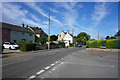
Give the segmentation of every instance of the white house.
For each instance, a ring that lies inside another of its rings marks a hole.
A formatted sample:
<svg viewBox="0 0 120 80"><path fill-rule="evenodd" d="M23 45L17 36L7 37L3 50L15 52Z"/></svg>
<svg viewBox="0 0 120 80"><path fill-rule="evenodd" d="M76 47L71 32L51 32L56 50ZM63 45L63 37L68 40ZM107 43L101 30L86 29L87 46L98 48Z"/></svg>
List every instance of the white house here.
<svg viewBox="0 0 120 80"><path fill-rule="evenodd" d="M58 36L58 41L63 41L65 43L65 47L67 47L73 45L73 41L74 43L73 39L74 41L73 36L73 35L69 33L68 29L66 33L62 30L61 34L59 35Z"/></svg>

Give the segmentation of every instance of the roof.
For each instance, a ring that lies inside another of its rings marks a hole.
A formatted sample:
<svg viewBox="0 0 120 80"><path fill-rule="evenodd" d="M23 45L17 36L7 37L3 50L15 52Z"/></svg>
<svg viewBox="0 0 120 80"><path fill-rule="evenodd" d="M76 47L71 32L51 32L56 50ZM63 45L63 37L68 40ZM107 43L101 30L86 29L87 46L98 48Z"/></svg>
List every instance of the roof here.
<svg viewBox="0 0 120 80"><path fill-rule="evenodd" d="M36 34L41 34L45 36L49 36L40 28L34 27L29 27L32 28L32 31L33 29Z"/></svg>
<svg viewBox="0 0 120 80"><path fill-rule="evenodd" d="M30 30L30 29L16 25L6 23L2 22L0 22L1 25L2 23L2 28L13 30L18 31L31 33L35 33Z"/></svg>

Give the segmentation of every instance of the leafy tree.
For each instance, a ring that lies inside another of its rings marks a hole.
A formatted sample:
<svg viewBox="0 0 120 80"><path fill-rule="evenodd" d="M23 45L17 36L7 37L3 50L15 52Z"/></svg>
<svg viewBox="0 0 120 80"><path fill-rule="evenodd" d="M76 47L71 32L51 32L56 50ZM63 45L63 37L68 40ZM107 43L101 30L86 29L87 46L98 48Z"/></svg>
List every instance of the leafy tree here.
<svg viewBox="0 0 120 80"><path fill-rule="evenodd" d="M110 39L109 35L108 37L107 35L106 39Z"/></svg>
<svg viewBox="0 0 120 80"><path fill-rule="evenodd" d="M120 36L120 30L114 35L116 36Z"/></svg>
<svg viewBox="0 0 120 80"><path fill-rule="evenodd" d="M46 37L42 36L39 40L39 41L41 44L45 44L47 40Z"/></svg>
<svg viewBox="0 0 120 80"><path fill-rule="evenodd" d="M82 32L78 34L76 38L78 43L82 43L80 44L85 45L88 40L90 39L90 35L86 34L88 33Z"/></svg>
<svg viewBox="0 0 120 80"><path fill-rule="evenodd" d="M54 35L50 36L50 37L52 41L55 41L59 38L55 35Z"/></svg>

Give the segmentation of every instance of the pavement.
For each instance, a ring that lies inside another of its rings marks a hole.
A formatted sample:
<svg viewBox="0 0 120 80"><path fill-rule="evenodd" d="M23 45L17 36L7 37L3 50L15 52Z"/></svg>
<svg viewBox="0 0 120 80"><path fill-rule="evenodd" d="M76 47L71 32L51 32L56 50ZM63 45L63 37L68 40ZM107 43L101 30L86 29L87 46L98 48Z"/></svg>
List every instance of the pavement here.
<svg viewBox="0 0 120 80"><path fill-rule="evenodd" d="M48 79L54 80L54 78L112 78L118 78L118 58L105 57L103 56L109 55L109 52L104 52L88 51L84 50L87 48L83 47L81 48L73 47L69 47L71 48L66 48L50 50L42 52L37 51L37 52L26 53L19 56L7 58L3 58L3 63L2 67L3 71L3 78L21 78L24 80L30 80L35 79L39 80L42 79L42 80L46 79L50 80ZM117 56L119 54L115 53L110 53ZM101 55L97 55L100 54L102 54ZM111 79L106 79L109 80ZM102 55L102 57L100 56Z"/></svg>

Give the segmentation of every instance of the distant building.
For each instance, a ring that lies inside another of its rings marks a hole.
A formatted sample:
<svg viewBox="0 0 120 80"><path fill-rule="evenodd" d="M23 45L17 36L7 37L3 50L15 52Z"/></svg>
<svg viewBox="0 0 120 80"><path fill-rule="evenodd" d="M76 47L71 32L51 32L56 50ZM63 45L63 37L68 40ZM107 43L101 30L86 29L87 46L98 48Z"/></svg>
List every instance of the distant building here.
<svg viewBox="0 0 120 80"><path fill-rule="evenodd" d="M27 26L27 28L28 28L35 33L35 42L38 42L41 37L43 36L47 38L48 36L41 28L35 27L31 27Z"/></svg>
<svg viewBox="0 0 120 80"><path fill-rule="evenodd" d="M34 32L29 29L24 27L24 24L21 24L21 26L14 25L6 23L0 22L0 24L3 24L1 25L0 25L2 28L0 30L2 33L2 41L3 43L7 41L12 42L16 42L14 43L19 42L24 40L26 42L30 42L28 41L35 42L35 36Z"/></svg>
<svg viewBox="0 0 120 80"><path fill-rule="evenodd" d="M64 32L63 29L60 35L58 35L58 41L63 41L64 42L66 47L68 46L72 46L75 42L76 44L76 41L72 34L69 33L69 30L66 31L68 32Z"/></svg>

